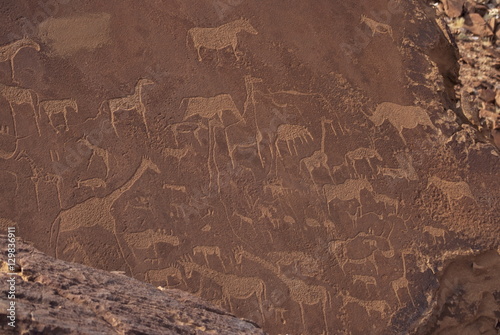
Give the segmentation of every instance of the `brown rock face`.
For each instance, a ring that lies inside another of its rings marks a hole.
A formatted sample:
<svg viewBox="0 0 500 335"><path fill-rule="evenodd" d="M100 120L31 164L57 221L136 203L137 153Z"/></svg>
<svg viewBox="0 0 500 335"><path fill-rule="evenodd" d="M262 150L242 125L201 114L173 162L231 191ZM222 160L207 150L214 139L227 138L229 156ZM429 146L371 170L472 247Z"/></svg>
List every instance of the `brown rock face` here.
<svg viewBox="0 0 500 335"><path fill-rule="evenodd" d="M490 143L484 143L475 129L459 120L453 91L458 71L456 52L422 1L364 0L352 4L334 0L291 1L145 1L139 6L134 1L53 1L47 6L12 3L2 7L1 38L0 89L0 200L0 229L16 225L18 234L49 255L107 270L123 271L138 280L191 292L257 324L271 334L398 334L410 332L430 310L438 282L434 273L449 256L490 249L499 245L499 151Z"/></svg>
<svg viewBox="0 0 500 335"><path fill-rule="evenodd" d="M242 320L187 293L177 290L162 290L120 274L114 274L77 264L54 259L40 252L22 241L17 241L16 261L20 267L19 271L11 274L8 267L7 246L2 244L0 279L3 283L13 281L15 299L5 299L11 289L2 284L2 295L0 315L0 329L2 334L204 334L265 334L252 323ZM11 300L15 302L15 328L10 327L6 322ZM6 241L8 236L0 235L1 241Z"/></svg>

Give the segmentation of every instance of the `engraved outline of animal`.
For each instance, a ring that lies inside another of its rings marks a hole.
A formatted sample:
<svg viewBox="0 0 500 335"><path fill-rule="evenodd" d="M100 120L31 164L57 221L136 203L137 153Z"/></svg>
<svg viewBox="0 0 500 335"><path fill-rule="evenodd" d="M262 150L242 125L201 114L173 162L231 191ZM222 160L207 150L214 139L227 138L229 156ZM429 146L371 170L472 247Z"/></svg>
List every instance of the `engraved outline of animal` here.
<svg viewBox="0 0 500 335"><path fill-rule="evenodd" d="M52 117L57 114L63 114L64 120L64 131L68 131L69 129L67 117L67 109L72 108L78 114L78 106L76 100L70 98L68 99L49 100L39 101L39 115L41 115L41 110L43 109L48 117L49 123L58 135L60 133L58 128L53 123Z"/></svg>
<svg viewBox="0 0 500 335"><path fill-rule="evenodd" d="M145 274L145 280L148 282L166 280L166 287L169 288L177 287L182 284L187 285L185 281L179 268L179 265L174 263L175 264L169 264L169 266L165 268L159 269L154 269L148 270ZM176 285L172 286L169 283L168 277L176 278L180 282ZM154 271L154 275L149 274ZM159 279L163 277L165 279Z"/></svg>
<svg viewBox="0 0 500 335"><path fill-rule="evenodd" d="M174 136L174 139L177 146L179 145L178 141L178 137L179 133L188 133L193 132L196 139L201 146L202 143L199 134L199 132L203 129L208 130L208 127L203 124L204 123L198 122L178 122L180 123L175 123L168 126L167 128L170 128ZM195 126L195 130L194 131L188 130L178 130L178 128L182 126L187 126Z"/></svg>
<svg viewBox="0 0 500 335"><path fill-rule="evenodd" d="M357 160L365 160L369 165L372 170L374 170L370 160L376 157L379 161L383 161L383 159L377 151L377 150L370 148L360 147L352 151L347 152L344 157L345 159L345 163L347 166L349 161L357 176L358 174L355 164Z"/></svg>
<svg viewBox="0 0 500 335"><path fill-rule="evenodd" d="M266 297L266 287L264 281L257 277L240 277L233 274L226 274L213 270L206 266L195 263L188 257L187 257L178 262L183 266L187 278L191 278L193 270L197 272L203 277L206 277L210 279L220 286L222 290L222 302L228 302L231 314L233 310L231 298L241 299L245 300L250 298L254 293L258 301L261 314L262 320L265 321L262 302Z"/></svg>
<svg viewBox="0 0 500 335"><path fill-rule="evenodd" d="M267 257L275 264L277 265L281 274L281 265L287 266L293 264L294 264L295 272L299 272L299 267L301 268L305 266L314 268L316 274L304 273L304 271L300 271L301 274L308 277L315 277L320 271L320 265L316 259L310 255L306 253L298 251L282 252L279 251L275 252L271 252L267 253Z"/></svg>
<svg viewBox="0 0 500 335"><path fill-rule="evenodd" d="M41 132L40 127L38 122L40 117L35 108L35 101L38 105L38 94L29 89L26 89L14 86L10 86L4 85L0 83L0 94L3 98L7 100L9 104L13 121L13 127L14 135L16 138L16 147L13 153L9 155L3 153L6 151L0 149L0 157L4 159L10 159L16 154L18 146L17 127L16 114L13 105L21 105L26 104L30 105L33 111L35 122L39 136L41 136ZM35 95L35 100L33 98Z"/></svg>
<svg viewBox="0 0 500 335"><path fill-rule="evenodd" d="M80 188L83 186L84 187L89 187L93 190L91 191L95 191L96 188L106 188L107 186L106 181L100 178L91 178L89 179L81 180L77 180L77 187Z"/></svg>
<svg viewBox="0 0 500 335"><path fill-rule="evenodd" d="M423 231L424 232L426 232L432 236L436 245L437 241L437 237L442 237L444 243L446 243L446 241L445 237L446 231L443 229L430 226L424 226Z"/></svg>
<svg viewBox="0 0 500 335"><path fill-rule="evenodd" d="M326 131L325 124L329 122L331 129L335 132L333 125L333 121L329 120L322 116L321 121L322 133L321 148L309 156L304 158L300 160L299 165L299 170L301 173L302 167L303 162L305 166L309 173L311 179L315 185L315 182L312 173L314 169L322 167L327 170L331 180L333 181L333 177L331 173L330 168L328 164L328 157L325 152L325 145Z"/></svg>
<svg viewBox="0 0 500 335"><path fill-rule="evenodd" d="M279 141L285 141L290 155L294 155L290 147L290 140L294 147L296 156L298 153L294 143L296 139L299 139L303 144L304 142L308 143L308 136L311 140L315 140L307 128L301 125L285 124L280 124L277 129L276 134L276 138L274 144L276 151L276 157L281 156L281 152L279 148Z"/></svg>
<svg viewBox="0 0 500 335"><path fill-rule="evenodd" d="M398 293L401 288L406 288L407 291L413 306L415 307L415 304L413 298L409 289L409 282L407 278L406 277L406 265L405 256L404 258L405 253L403 252L401 255L402 259L403 269L403 276L390 282L392 288L395 294L399 304L399 306L402 306Z"/></svg>
<svg viewBox="0 0 500 335"><path fill-rule="evenodd" d="M351 296L346 290L337 293L342 297L342 307L340 308L345 308L346 305L350 303L355 303L364 308L367 313L370 318L371 316L371 312L378 312L383 320L387 315L387 313L391 311L390 305L384 300L364 300Z"/></svg>
<svg viewBox="0 0 500 335"><path fill-rule="evenodd" d="M464 181L455 182L451 181L447 181L435 176L428 177L428 184L426 188L427 189L432 185L439 189L447 197L450 208L452 205L452 200L459 200L465 197L472 199L477 205L477 202L471 191L468 183Z"/></svg>
<svg viewBox="0 0 500 335"><path fill-rule="evenodd" d="M244 257L260 265L264 268L274 273L290 290L290 297L299 304L301 311L301 315L303 324L305 327L304 304L309 305L315 305L322 302L322 308L326 330L328 327L326 317L326 304L329 298L330 306L332 301L330 294L324 286L314 285L309 285L302 281L303 280L289 278L282 274L278 266L246 251L240 246L233 248L234 255L237 264L242 264L242 259Z"/></svg>
<svg viewBox="0 0 500 335"><path fill-rule="evenodd" d="M118 239L117 232L116 221L111 213L111 210L115 202L137 182L148 169L149 169L159 174L161 172L157 166L147 157L143 157L140 164L132 176L126 182L106 196L101 198L95 197L90 198L67 209L61 209L51 224L50 231L49 245L52 246L53 233L56 233L55 244L55 255L58 259L58 252L59 240L61 232L73 231L82 227L92 227L98 225L113 234L124 260L127 264L131 274L132 270L126 259L121 245ZM57 220L59 223L55 232ZM86 214L81 216L82 212Z"/></svg>
<svg viewBox="0 0 500 335"><path fill-rule="evenodd" d="M99 109L99 112L102 112L105 104L107 104L110 111L111 122L115 133L118 138L118 134L115 122L115 112L120 110L127 111L136 110L142 118L146 129L146 132L148 139L150 136L149 130L146 118L146 108L142 100L142 92L143 86L155 84L154 82L148 79L142 78L137 81L134 89L134 93L121 97L113 98L103 101Z"/></svg>
<svg viewBox="0 0 500 335"><path fill-rule="evenodd" d="M387 210L387 206L393 206L395 209L395 213L398 214L399 206L400 202L404 204L404 201L397 199L392 198L384 194L375 193L373 196L374 201L378 204L383 203L386 210Z"/></svg>
<svg viewBox="0 0 500 335"><path fill-rule="evenodd" d="M166 158L171 157L177 159L177 169L181 168L180 167L181 160L191 151L195 154L196 154L192 145L190 144L186 144L185 146L181 148L177 148L163 147L161 151L162 156Z"/></svg>
<svg viewBox="0 0 500 335"><path fill-rule="evenodd" d="M203 255L206 262L207 266L210 266L207 255L213 255L219 258L219 259L224 270L225 272L226 270L223 260L222 260L220 248L217 246L195 246L193 249L193 255L196 256L199 252Z"/></svg>
<svg viewBox="0 0 500 335"><path fill-rule="evenodd" d="M436 129L429 116L423 108L415 106L405 106L389 102L383 102L377 106L375 111L371 116L367 116L377 127L381 126L386 120L395 127L404 143L406 146L406 141L402 133L404 129L413 129L420 125L434 129Z"/></svg>
<svg viewBox="0 0 500 335"><path fill-rule="evenodd" d="M238 120L245 123L244 119L236 105L231 95L223 93L210 97L192 97L182 98L180 106L182 106L187 99L187 105L185 115L182 121L185 121L194 116L198 116L204 119L211 120L217 115L219 118L220 122L223 122L223 111L230 111Z"/></svg>
<svg viewBox="0 0 500 335"><path fill-rule="evenodd" d="M156 259L159 260L159 256L157 248L157 243L166 243L171 245L175 247L180 245L180 239L171 232L170 234L167 234L165 229L146 229L142 231L124 234L124 239L129 247L131 247L132 252L137 259L137 257L135 254L134 249L146 250L152 247L155 253Z"/></svg>
<svg viewBox="0 0 500 335"><path fill-rule="evenodd" d="M323 190L326 200L329 213L330 211L330 202L335 199L343 201L348 201L353 199L357 200L359 204L358 208L362 211L361 194L361 190L366 190L372 193L374 192L373 188L370 182L366 179L347 179L344 183L340 184L327 184L323 185Z"/></svg>
<svg viewBox="0 0 500 335"><path fill-rule="evenodd" d="M239 60L236 50L237 50L238 42L237 34L242 31L245 31L254 35L258 34L257 30L250 24L249 20L243 19L239 19L214 28L204 28L196 27L188 30L187 37L192 39L194 46L197 51L199 61L203 61L200 52L202 47L204 48L218 51L230 46L231 46L236 59Z"/></svg>
<svg viewBox="0 0 500 335"><path fill-rule="evenodd" d="M6 44L0 46L0 62L4 62L9 61L11 68L11 78L13 83L18 83L15 79L15 74L14 59L21 49L26 48L32 48L39 52L40 50L40 45L31 39L24 36L23 38L10 43Z"/></svg>
<svg viewBox="0 0 500 335"><path fill-rule="evenodd" d="M78 138L77 143L81 143L86 146L86 147L92 151L87 167L87 170L92 161L94 155L100 156L102 160L106 167L106 173L105 178L107 178L110 170L109 153L106 149L100 147L90 141L87 135L83 135L79 140Z"/></svg>
<svg viewBox="0 0 500 335"><path fill-rule="evenodd" d="M370 284L376 287L377 287L377 285L376 278L372 276L359 275L355 274L351 277L353 278L353 283L355 286L356 282L360 281L363 283L364 283L366 289L368 292L368 285L370 285Z"/></svg>
<svg viewBox="0 0 500 335"><path fill-rule="evenodd" d="M393 32L392 28L389 24L380 23L372 19L371 19L364 15L361 15L361 19L360 23L364 23L369 27L372 32L372 36L375 36L375 33L385 34L389 34L392 40L394 41Z"/></svg>

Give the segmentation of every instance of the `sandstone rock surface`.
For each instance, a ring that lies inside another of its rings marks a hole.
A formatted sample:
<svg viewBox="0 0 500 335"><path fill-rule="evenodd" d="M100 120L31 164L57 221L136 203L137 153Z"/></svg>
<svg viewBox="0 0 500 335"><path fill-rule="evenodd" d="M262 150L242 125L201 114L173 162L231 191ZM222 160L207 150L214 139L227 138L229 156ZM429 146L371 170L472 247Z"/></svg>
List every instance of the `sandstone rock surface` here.
<svg viewBox="0 0 500 335"><path fill-rule="evenodd" d="M271 334L400 334L412 331L432 309L439 283L435 274L448 258L494 249L500 244L500 153L493 144L481 138L457 106L454 89L458 74L457 54L447 30L434 19L434 10L422 1L362 0L354 4L330 0L298 1L191 0L175 1L116 2L55 0L48 6L11 3L2 6L0 46L6 59L0 63L0 230L15 225L19 235L42 251L57 258L116 271L153 284L193 292L241 317L254 321ZM72 35L83 39L68 45Z"/></svg>
<svg viewBox="0 0 500 335"><path fill-rule="evenodd" d="M18 240L16 258L20 271L12 275L7 267L7 249L2 242L0 279L2 283L0 306L0 333L5 334L48 334L52 335L67 334L219 334L265 334L255 324L238 318L190 294L177 290L162 290L128 277L122 274L115 274L78 264L57 260L40 252L22 241ZM6 321L7 308L10 301L15 301L16 317L16 325L14 329L9 326ZM2 284L11 278L15 278L15 300L6 300L9 289ZM3 242L8 238L4 235L0 235Z"/></svg>

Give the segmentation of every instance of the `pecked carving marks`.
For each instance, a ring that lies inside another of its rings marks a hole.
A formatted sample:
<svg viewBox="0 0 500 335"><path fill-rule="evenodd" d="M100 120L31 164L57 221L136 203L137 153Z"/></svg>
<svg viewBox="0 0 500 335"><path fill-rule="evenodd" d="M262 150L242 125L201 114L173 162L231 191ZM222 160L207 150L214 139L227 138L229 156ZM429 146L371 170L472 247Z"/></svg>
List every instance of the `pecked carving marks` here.
<svg viewBox="0 0 500 335"><path fill-rule="evenodd" d="M69 129L67 117L68 108L73 109L75 113L78 113L78 107L76 101L73 99L63 99L59 100L51 100L41 101L39 104L39 110L44 110L49 120L49 123L57 134L61 133L59 129L61 125L54 125L54 116L61 114L63 115L64 131L68 131Z"/></svg>
<svg viewBox="0 0 500 335"><path fill-rule="evenodd" d="M385 102L378 105L373 115L367 117L377 126L381 126L387 119L397 130L405 145L406 141L402 133L404 129L412 129L420 125L434 129L436 128L430 119L427 113L423 108L414 106L404 106L389 102Z"/></svg>
<svg viewBox="0 0 500 335"><path fill-rule="evenodd" d="M92 227L98 225L113 234L122 254L123 259L126 261L125 257L117 236L116 223L111 211L113 204L138 181L147 170L151 170L157 173L161 173L158 167L148 158L144 157L141 163L131 178L121 186L106 196L102 198L93 197L70 208L61 210L52 223L50 230L50 237L49 242L52 246L53 235L56 234L55 241L55 251L56 257L58 257L59 239L61 233L73 231L83 227ZM56 228L56 222L60 223ZM130 272L132 271L129 265Z"/></svg>
<svg viewBox="0 0 500 335"><path fill-rule="evenodd" d="M444 193L448 200L450 207L452 206L452 200L459 200L463 198L469 198L473 200L477 204L476 200L470 189L469 184L463 181L456 182L443 180L435 176L431 176L428 180L427 190L432 184L436 187L442 192Z"/></svg>
<svg viewBox="0 0 500 335"><path fill-rule="evenodd" d="M120 110L127 111L136 110L142 118L146 129L146 133L149 139L150 134L146 118L146 108L142 100L142 92L143 86L155 84L151 80L142 78L138 80L135 86L134 93L130 95L123 97L113 98L103 102L100 108L101 112L103 108L103 105L107 103L110 111L111 122L114 129L116 135L118 136L118 134L116 126L115 113Z"/></svg>
<svg viewBox="0 0 500 335"><path fill-rule="evenodd" d="M365 24L369 27L372 32L372 36L373 36L377 33L382 34L387 34L394 40L392 27L388 24L380 23L372 19L371 19L364 15L361 16L361 20L360 22Z"/></svg>
<svg viewBox="0 0 500 335"><path fill-rule="evenodd" d="M26 48L31 48L37 50L35 51L40 51L40 45L31 39L26 37L19 40L0 46L0 62L4 62L9 61L11 68L11 76L12 82L16 83L15 78L15 74L14 59L21 49Z"/></svg>
<svg viewBox="0 0 500 335"><path fill-rule="evenodd" d="M240 19L241 20L236 20L214 28L192 28L188 31L188 35L192 40L198 55L198 61L203 61L200 52L201 48L204 48L214 50L221 50L227 47L231 47L236 58L239 59L239 58L236 52L238 41L237 34L242 31L245 31L254 35L258 33L248 20Z"/></svg>

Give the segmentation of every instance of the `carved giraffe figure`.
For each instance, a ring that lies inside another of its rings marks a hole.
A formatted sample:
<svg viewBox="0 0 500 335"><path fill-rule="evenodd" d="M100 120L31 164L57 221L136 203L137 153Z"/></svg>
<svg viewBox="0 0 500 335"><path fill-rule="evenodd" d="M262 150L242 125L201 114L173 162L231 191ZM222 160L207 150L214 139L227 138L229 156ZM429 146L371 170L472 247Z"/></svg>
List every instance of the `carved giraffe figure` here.
<svg viewBox="0 0 500 335"><path fill-rule="evenodd" d="M402 277L399 278L392 281L391 280L391 285L394 292L397 298L399 304L401 307L401 301L399 297L398 292L401 288L406 288L408 294L413 305L414 307L415 305L413 298L409 289L409 282L407 278L406 277L406 267L405 256L404 258L405 253L403 252L401 255L402 259L403 269L403 273Z"/></svg>
<svg viewBox="0 0 500 335"><path fill-rule="evenodd" d="M84 144L88 149L92 150L92 154L89 160L89 161L88 165L90 165L94 156L95 155L100 156L103 161L106 167L106 173L105 178L107 178L109 174L110 168L109 153L107 150L100 147L90 141L89 141L88 137L85 135L76 142ZM88 170L88 166L87 167Z"/></svg>
<svg viewBox="0 0 500 335"><path fill-rule="evenodd" d="M107 103L110 111L111 122L114 129L116 135L118 136L118 134L116 126L115 113L120 110L127 111L136 110L142 118L146 129L146 134L149 139L150 135L146 117L146 108L142 100L142 92L143 86L148 85L154 84L154 82L148 79L141 78L137 82L135 86L134 93L130 95L123 97L113 98L105 101L101 104L100 111L101 112L103 108L103 105Z"/></svg>
<svg viewBox="0 0 500 335"><path fill-rule="evenodd" d="M193 262L189 257L178 262L184 267L187 278L191 278L193 270L197 272L202 276L210 279L221 287L222 290L223 302L228 302L231 313L233 310L231 298L240 299L249 299L254 293L258 301L262 319L264 322L265 318L263 311L262 301L266 296L266 287L264 282L260 278L254 277L241 277L231 274L225 274L211 269L204 265L202 266Z"/></svg>
<svg viewBox="0 0 500 335"><path fill-rule="evenodd" d="M189 29L188 33L188 37L191 37L195 48L198 54L198 61L203 61L200 53L201 47L208 49L217 50L221 50L227 47L231 46L234 54L237 59L239 58L236 52L238 41L237 34L242 31L244 31L255 35L259 33L252 26L248 20L243 19L239 19L214 28L198 28L198 27Z"/></svg>
<svg viewBox="0 0 500 335"><path fill-rule="evenodd" d="M76 101L73 99L62 99L60 100L47 100L39 102L39 115L41 114L40 112L43 108L49 120L49 123L57 134L61 133L55 124L54 126L53 117L54 115L61 114L63 115L64 123L64 131L68 131L69 129L67 117L67 109L69 108L73 109L78 114L78 107Z"/></svg>
<svg viewBox="0 0 500 335"><path fill-rule="evenodd" d="M388 315L391 309L388 303L384 300L365 300L359 299L350 295L348 291L342 291L338 293L342 299L343 303L341 308L345 308L349 303L354 303L364 308L370 318L372 312L378 312L381 318L385 319Z"/></svg>
<svg viewBox="0 0 500 335"><path fill-rule="evenodd" d="M372 37L373 35L374 37L375 33L385 34L389 34L392 40L394 40L392 28L389 24L380 23L372 19L371 19L364 15L361 15L361 23L365 23L370 29L372 32Z"/></svg>
<svg viewBox="0 0 500 335"><path fill-rule="evenodd" d="M276 139L275 142L276 156L281 156L281 153L279 149L279 141L285 141L287 145L288 150L291 155L293 155L293 151L292 151L290 146L290 142L292 142L296 156L298 153L294 143L298 138L303 144L304 142L308 143L308 136L312 140L314 140L313 136L310 133L306 127L299 125L286 124L282 124L278 126Z"/></svg>
<svg viewBox="0 0 500 335"><path fill-rule="evenodd" d="M117 235L116 221L111 213L111 210L114 204L122 195L133 187L133 186L142 176L149 169L157 173L161 173L159 169L148 157L143 157L141 163L131 178L120 187L119 187L103 198L94 197L77 204L70 208L61 210L53 221L51 226L49 243L52 245L53 234L56 234L55 243L55 254L58 258L59 239L61 233L72 231L85 227L92 227L98 225L113 234L120 249L124 261L127 262ZM59 222L57 231L55 231L56 227L56 222ZM132 268L127 264L132 274Z"/></svg>
<svg viewBox="0 0 500 335"><path fill-rule="evenodd" d="M311 179L316 186L312 173L315 168L323 168L327 170L331 180L334 181L328 163L328 157L325 152L325 143L326 131L325 124L328 123L334 132L333 121L329 120L324 117L321 118L322 133L321 148L319 151L315 151L311 156L303 158L299 164L301 170L303 162L309 173Z"/></svg>
<svg viewBox="0 0 500 335"><path fill-rule="evenodd" d="M23 38L5 45L0 46L0 62L4 62L9 61L11 68L11 76L12 82L17 83L15 79L15 75L14 60L15 56L24 48L30 48L34 49L39 52L40 50L40 45L31 39L26 37Z"/></svg>
<svg viewBox="0 0 500 335"><path fill-rule="evenodd" d="M325 287L317 285L309 285L302 281L302 280L290 278L282 274L279 267L246 251L241 247L237 247L233 250L237 264L241 264L243 256L244 257L260 265L264 268L274 273L290 290L290 297L299 304L301 312L302 322L305 328L305 320L304 305L315 305L321 303L323 315L324 316L325 328L328 334L328 326L326 316L326 305L329 299L331 304L331 298L329 293Z"/></svg>

